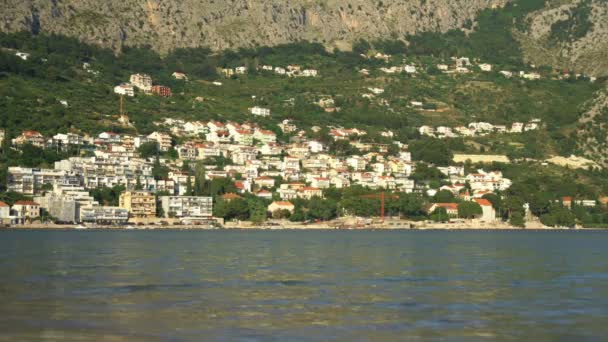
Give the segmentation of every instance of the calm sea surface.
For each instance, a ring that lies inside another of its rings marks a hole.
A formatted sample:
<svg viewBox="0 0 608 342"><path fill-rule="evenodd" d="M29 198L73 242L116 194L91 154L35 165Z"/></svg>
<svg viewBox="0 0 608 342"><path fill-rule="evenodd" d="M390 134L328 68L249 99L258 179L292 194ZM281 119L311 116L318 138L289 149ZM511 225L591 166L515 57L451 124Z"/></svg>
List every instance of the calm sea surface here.
<svg viewBox="0 0 608 342"><path fill-rule="evenodd" d="M539 341L560 339L565 341L602 340L608 337L608 232L463 232L411 231L389 232L365 231L255 231L140 232L130 231L27 232L1 231L0 236L0 340L169 340L173 341L208 340L239 341L276 340L285 341L312 340L377 341L442 339L461 341L492 339Z"/></svg>

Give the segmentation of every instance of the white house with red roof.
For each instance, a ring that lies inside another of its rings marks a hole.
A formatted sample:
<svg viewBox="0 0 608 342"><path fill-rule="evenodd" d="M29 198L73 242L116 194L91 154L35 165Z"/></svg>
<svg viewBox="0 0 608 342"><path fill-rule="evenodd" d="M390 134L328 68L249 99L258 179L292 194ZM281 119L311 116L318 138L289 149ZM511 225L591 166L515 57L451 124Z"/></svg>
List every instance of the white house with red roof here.
<svg viewBox="0 0 608 342"><path fill-rule="evenodd" d="M288 201L276 201L272 203L267 208L268 212L273 213L279 210L286 210L290 212L292 214L295 209L295 205Z"/></svg>
<svg viewBox="0 0 608 342"><path fill-rule="evenodd" d="M263 190L260 190L255 193L256 197L262 198L265 199L272 199L273 195L274 194L270 191L265 189L261 189Z"/></svg>
<svg viewBox="0 0 608 342"><path fill-rule="evenodd" d="M496 212L492 205L492 204L489 200L485 199L481 198L483 199L474 199L474 201L478 204L479 204L482 209L482 214L480 218L481 221L488 222L492 222L496 220Z"/></svg>
<svg viewBox="0 0 608 342"><path fill-rule="evenodd" d="M31 201L23 200L15 202L11 210L16 213L16 217L17 216L24 220L29 220L40 217L40 206L38 203Z"/></svg>
<svg viewBox="0 0 608 342"><path fill-rule="evenodd" d="M40 132L31 130L23 131L21 135L12 140L12 144L16 146L24 145L28 143L41 148L45 148L45 138Z"/></svg>
<svg viewBox="0 0 608 342"><path fill-rule="evenodd" d="M276 134L269 130L256 129L253 135L253 138L265 144L269 143L273 143L276 142Z"/></svg>

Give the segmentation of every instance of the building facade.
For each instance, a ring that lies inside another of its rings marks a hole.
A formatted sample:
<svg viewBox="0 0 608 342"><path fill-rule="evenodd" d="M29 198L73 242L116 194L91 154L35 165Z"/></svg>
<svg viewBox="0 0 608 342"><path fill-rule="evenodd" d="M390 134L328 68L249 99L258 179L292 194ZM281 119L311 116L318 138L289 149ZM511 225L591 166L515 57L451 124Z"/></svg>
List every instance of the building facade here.
<svg viewBox="0 0 608 342"><path fill-rule="evenodd" d="M161 196L161 204L163 211L165 217L190 218L200 218L211 219L213 212L213 204L212 197L181 196Z"/></svg>
<svg viewBox="0 0 608 342"><path fill-rule="evenodd" d="M152 218L156 216L156 199L153 193L146 191L126 191L121 194L119 198L119 207L128 210L130 217L137 218Z"/></svg>

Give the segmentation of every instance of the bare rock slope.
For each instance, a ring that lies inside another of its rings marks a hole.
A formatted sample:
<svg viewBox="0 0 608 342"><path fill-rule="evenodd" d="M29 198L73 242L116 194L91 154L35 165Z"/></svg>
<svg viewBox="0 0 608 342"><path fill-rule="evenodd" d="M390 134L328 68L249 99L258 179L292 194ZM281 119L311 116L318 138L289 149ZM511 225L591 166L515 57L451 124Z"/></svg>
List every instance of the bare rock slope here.
<svg viewBox="0 0 608 342"><path fill-rule="evenodd" d="M213 49L219 49L258 45L273 45L301 40L320 42L328 46L348 47L349 43L358 38L403 38L405 34L423 31L444 31L473 22L478 12L485 8L503 6L507 0L332 0L294 0L286 1L264 0L40 0L2 0L0 15L0 30L5 31L29 30L33 32L50 32L76 37L86 42L98 44L118 50L124 45L149 45L162 53L177 47L190 47L207 46Z"/></svg>

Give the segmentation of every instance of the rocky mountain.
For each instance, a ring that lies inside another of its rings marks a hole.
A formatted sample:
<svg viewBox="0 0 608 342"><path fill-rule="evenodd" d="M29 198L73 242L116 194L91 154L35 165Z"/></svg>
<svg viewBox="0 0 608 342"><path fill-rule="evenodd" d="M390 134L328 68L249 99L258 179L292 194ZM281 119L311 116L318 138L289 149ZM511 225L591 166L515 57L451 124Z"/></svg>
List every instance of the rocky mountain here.
<svg viewBox="0 0 608 342"><path fill-rule="evenodd" d="M425 31L445 31L456 28L474 29L475 19L480 10L488 8L501 8L511 0L301 0L285 1L263 0L113 0L3 0L0 13L0 30L6 32L25 30L61 34L78 38L83 41L98 44L119 51L123 46L148 45L163 53L177 47L193 47L206 46L216 50L257 45L273 45L301 40L320 42L331 48L348 49L353 41L359 38L372 39L402 39L405 35ZM527 60L536 64L547 64L596 76L608 75L608 2L604 0L547 0L544 8L528 15L525 26L514 33L522 45Z"/></svg>
<svg viewBox="0 0 608 342"><path fill-rule="evenodd" d="M608 87L597 93L596 98L588 104L586 110L581 117L579 121L579 127L577 131L577 147L581 154L590 159L595 161L603 167L608 167Z"/></svg>
<svg viewBox="0 0 608 342"><path fill-rule="evenodd" d="M149 45L162 52L178 47L208 46L214 49L221 49L255 45L273 45L301 40L321 42L330 47L348 48L349 43L358 38L402 38L407 34L423 31L445 31L471 25L479 11L486 8L503 6L508 0L306 0L277 1L272 0L36 0L3 0L0 13L0 31L28 30L34 32L51 32L76 37L86 42L99 44L118 50L124 45Z"/></svg>
<svg viewBox="0 0 608 342"><path fill-rule="evenodd" d="M528 24L526 31L517 35L523 47L526 59L535 64L551 65L567 70L571 70L596 76L608 75L608 1L602 0L574 0L570 1L549 1L544 9L529 14L527 18Z"/></svg>

